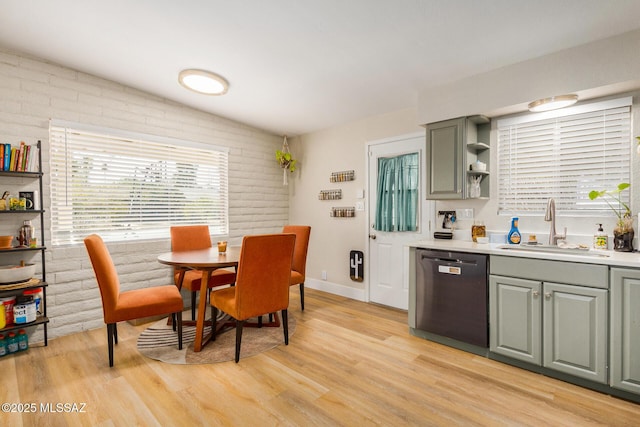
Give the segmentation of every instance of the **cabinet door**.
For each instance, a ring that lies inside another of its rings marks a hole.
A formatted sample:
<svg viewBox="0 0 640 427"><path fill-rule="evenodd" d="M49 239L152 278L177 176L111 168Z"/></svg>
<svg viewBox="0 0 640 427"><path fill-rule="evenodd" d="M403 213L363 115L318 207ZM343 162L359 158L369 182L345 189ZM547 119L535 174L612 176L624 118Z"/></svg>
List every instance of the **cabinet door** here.
<svg viewBox="0 0 640 427"><path fill-rule="evenodd" d="M465 118L460 118L435 123L427 125L427 151L427 199L464 199L465 181L464 155L465 151Z"/></svg>
<svg viewBox="0 0 640 427"><path fill-rule="evenodd" d="M610 362L611 372L610 386L636 393L640 393L640 270L620 269L611 269L611 338L610 342L611 350L611 358Z"/></svg>
<svg viewBox="0 0 640 427"><path fill-rule="evenodd" d="M543 366L579 377L606 384L607 378L607 318L608 290L544 282L543 320L544 348Z"/></svg>
<svg viewBox="0 0 640 427"><path fill-rule="evenodd" d="M542 356L541 342L541 293L542 283L537 281L490 275L490 351L516 359L535 364L540 365Z"/></svg>

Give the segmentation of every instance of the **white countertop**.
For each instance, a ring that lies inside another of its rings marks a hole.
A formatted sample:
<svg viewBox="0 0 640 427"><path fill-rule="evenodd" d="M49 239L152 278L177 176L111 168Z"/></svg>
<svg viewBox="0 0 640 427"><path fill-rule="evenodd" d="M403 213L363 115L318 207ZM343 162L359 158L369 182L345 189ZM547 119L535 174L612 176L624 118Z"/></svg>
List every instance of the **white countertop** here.
<svg viewBox="0 0 640 427"><path fill-rule="evenodd" d="M640 252L618 252L611 250L590 250L585 253L559 253L536 252L532 251L503 249L499 248L507 244L489 243L485 244L475 243L471 241L457 240L429 240L418 241L407 245L410 247L474 253L541 259L572 262L636 268L640 268Z"/></svg>

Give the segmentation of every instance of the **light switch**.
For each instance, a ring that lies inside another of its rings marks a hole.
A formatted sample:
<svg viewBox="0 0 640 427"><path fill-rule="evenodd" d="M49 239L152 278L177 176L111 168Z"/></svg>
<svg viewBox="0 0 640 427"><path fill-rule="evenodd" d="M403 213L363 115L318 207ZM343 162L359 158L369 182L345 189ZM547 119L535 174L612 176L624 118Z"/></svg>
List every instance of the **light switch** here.
<svg viewBox="0 0 640 427"><path fill-rule="evenodd" d="M358 201L357 203L356 201L356 210L359 211L364 211L364 203L362 201Z"/></svg>
<svg viewBox="0 0 640 427"><path fill-rule="evenodd" d="M356 190L356 199L363 199L364 197L364 189L360 189Z"/></svg>

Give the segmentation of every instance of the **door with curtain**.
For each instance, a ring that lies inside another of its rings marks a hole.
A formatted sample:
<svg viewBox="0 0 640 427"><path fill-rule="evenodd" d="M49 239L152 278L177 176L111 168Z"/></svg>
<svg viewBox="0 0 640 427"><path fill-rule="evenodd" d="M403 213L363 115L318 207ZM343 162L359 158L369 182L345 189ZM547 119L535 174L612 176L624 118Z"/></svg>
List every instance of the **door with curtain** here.
<svg viewBox="0 0 640 427"><path fill-rule="evenodd" d="M425 136L421 134L397 138L370 144L368 148L369 160L369 184L368 189L369 211L369 260L368 264L369 282L369 301L401 309L408 309L408 280L405 269L407 264L405 245L409 243L427 238L434 209L432 201L427 201L424 192L424 175L423 175Z"/></svg>

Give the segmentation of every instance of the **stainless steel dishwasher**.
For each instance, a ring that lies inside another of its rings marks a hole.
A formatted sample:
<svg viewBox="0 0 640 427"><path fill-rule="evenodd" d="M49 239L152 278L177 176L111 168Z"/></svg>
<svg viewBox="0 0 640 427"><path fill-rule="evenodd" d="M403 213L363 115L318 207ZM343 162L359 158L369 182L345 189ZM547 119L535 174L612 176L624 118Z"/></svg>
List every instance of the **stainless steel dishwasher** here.
<svg viewBox="0 0 640 427"><path fill-rule="evenodd" d="M487 270L488 256L480 254L453 252L438 250L416 249L416 329L481 347L488 348L488 281Z"/></svg>

